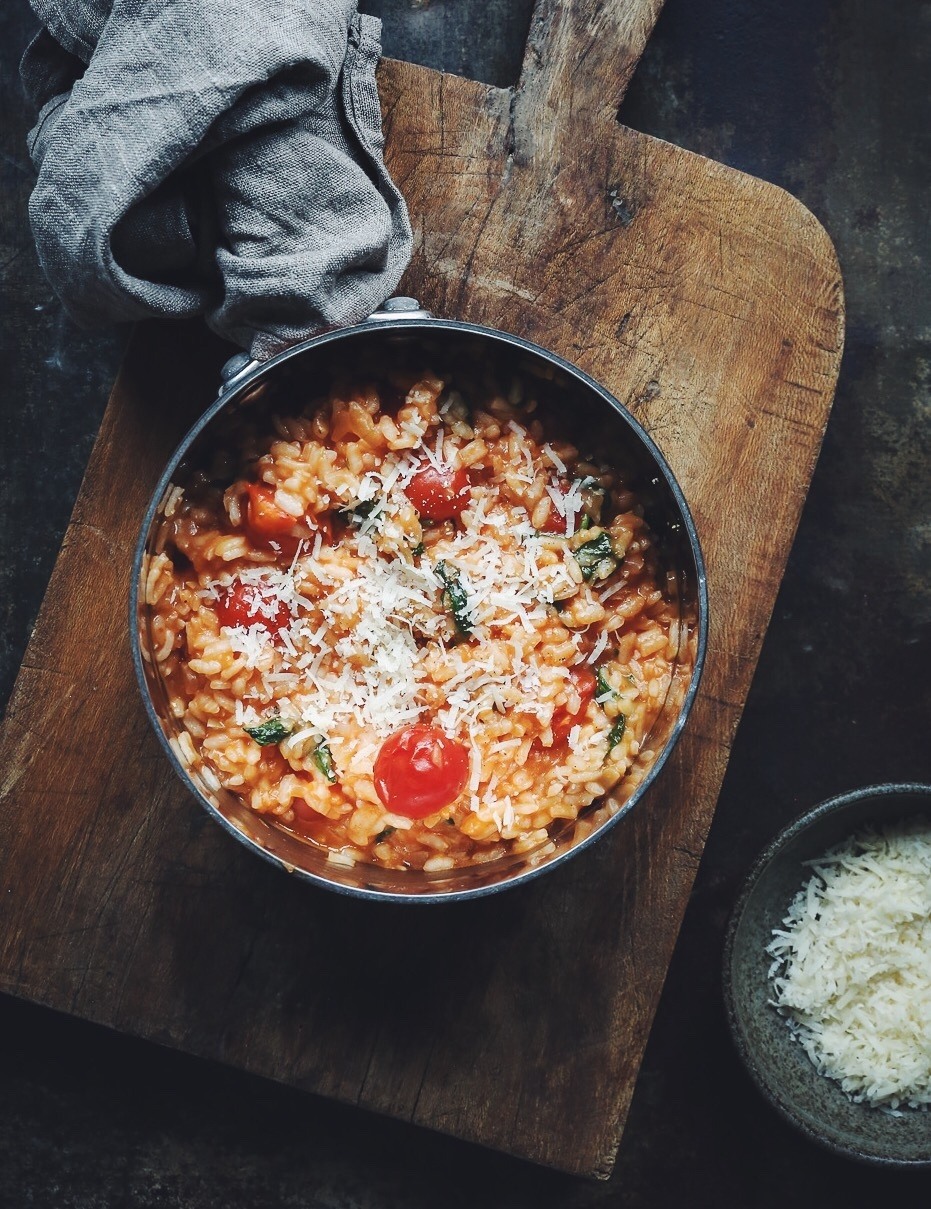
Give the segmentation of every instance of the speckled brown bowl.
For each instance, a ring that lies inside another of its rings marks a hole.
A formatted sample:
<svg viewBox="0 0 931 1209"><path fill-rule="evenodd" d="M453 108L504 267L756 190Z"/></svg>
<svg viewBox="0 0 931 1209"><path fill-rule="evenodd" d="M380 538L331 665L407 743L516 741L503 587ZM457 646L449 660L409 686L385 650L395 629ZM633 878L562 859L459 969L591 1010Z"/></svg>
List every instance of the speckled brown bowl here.
<svg viewBox="0 0 931 1209"><path fill-rule="evenodd" d="M884 784L854 791L828 800L794 821L774 838L759 857L746 882L730 920L725 948L723 972L724 998L730 1027L740 1056L760 1090L782 1116L812 1140L837 1153L874 1165L931 1169L931 1112L907 1110L895 1114L851 1101L836 1082L818 1074L801 1045L793 1038L786 1022L768 1002L771 994L768 972L771 961L765 950L774 929L780 925L794 896L813 872L804 865L869 824L885 825L923 814L931 821L931 784Z"/></svg>

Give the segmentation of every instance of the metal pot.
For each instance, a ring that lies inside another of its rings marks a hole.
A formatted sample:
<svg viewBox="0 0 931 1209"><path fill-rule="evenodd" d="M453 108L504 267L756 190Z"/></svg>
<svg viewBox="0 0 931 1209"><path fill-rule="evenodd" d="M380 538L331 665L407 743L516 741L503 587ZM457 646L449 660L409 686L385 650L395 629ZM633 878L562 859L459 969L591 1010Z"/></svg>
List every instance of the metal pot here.
<svg viewBox="0 0 931 1209"><path fill-rule="evenodd" d="M369 899L417 902L451 901L488 894L536 877L591 845L640 801L660 771L683 728L697 692L707 641L707 587L702 556L695 528L682 493L662 455L641 426L610 393L577 368L551 352L511 334L469 323L436 319L410 298L394 298L364 323L307 340L260 364L240 353L226 364L219 396L187 434L168 463L147 509L134 558L131 597L132 653L146 711L176 773L217 822L260 857L313 884ZM432 873L391 871L370 865L340 866L328 861L326 853L255 812L232 792L215 788L189 763L179 742L181 728L168 709L166 689L155 662L144 593L148 563L158 540L163 510L173 487L216 441L229 417L270 408L278 391L295 381L320 383L338 365L374 350L383 358L405 356L413 344L428 356L439 351L501 364L552 382L569 404L565 412L570 435L579 431L602 460L634 467L637 488L679 604L681 640L677 676L637 761L617 788L558 831L550 829L556 849L546 855L520 854L456 870Z"/></svg>

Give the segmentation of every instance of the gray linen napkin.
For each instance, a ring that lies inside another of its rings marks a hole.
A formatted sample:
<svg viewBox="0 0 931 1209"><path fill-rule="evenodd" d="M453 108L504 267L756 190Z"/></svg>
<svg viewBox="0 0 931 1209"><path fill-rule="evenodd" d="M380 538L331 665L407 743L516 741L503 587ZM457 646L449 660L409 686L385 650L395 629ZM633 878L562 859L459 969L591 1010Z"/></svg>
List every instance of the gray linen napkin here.
<svg viewBox="0 0 931 1209"><path fill-rule="evenodd" d="M41 112L28 144L39 175L29 208L41 265L69 313L84 324L203 313L212 329L262 358L318 330L363 319L394 290L411 254L411 230L403 199L385 170L375 68L380 52L380 21L357 14L355 0L30 0L44 28L28 48L21 65L24 84Z"/></svg>

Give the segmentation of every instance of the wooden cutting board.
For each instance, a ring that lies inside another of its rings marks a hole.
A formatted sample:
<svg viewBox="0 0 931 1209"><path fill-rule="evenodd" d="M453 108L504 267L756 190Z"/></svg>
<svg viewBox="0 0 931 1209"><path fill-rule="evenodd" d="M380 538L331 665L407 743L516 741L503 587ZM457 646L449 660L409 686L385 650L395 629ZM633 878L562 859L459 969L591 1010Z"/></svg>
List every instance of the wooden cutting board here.
<svg viewBox="0 0 931 1209"><path fill-rule="evenodd" d="M740 715L829 413L842 343L842 285L830 241L812 216L783 191L616 124L617 105L660 9L659 0L541 0L534 16L520 84L506 91L392 61L380 72L389 164L409 201L416 234L415 256L402 287L440 314L498 326L545 344L603 381L653 434L692 505L708 564L712 612L709 658L693 719L657 787L598 847L525 888L471 903L416 909L355 902L298 884L258 861L221 832L174 780L143 715L128 657L126 601L132 546L148 495L176 440L214 394L227 349L194 326L142 326L119 375L7 717L0 775L1 989L112 1027L573 1172L605 1176L613 1165L638 1068Z"/></svg>

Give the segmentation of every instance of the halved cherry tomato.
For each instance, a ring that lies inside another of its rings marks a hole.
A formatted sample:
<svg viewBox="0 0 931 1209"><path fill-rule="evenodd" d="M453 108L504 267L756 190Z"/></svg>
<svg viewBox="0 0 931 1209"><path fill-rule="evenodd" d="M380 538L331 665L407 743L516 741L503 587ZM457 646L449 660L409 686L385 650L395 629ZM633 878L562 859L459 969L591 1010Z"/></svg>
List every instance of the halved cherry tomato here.
<svg viewBox="0 0 931 1209"><path fill-rule="evenodd" d="M260 584L246 583L237 579L218 600L216 610L220 625L227 627L261 627L272 633L278 633L291 623L291 615L286 604L275 597L268 588Z"/></svg>
<svg viewBox="0 0 931 1209"><path fill-rule="evenodd" d="M247 485L246 525L254 539L260 543L266 543L285 557L291 558L296 552L301 541L306 541L320 531L328 544L332 541L333 525L328 513L315 514L308 512L296 519L274 503L275 488L265 483L252 483Z"/></svg>
<svg viewBox="0 0 931 1209"><path fill-rule="evenodd" d="M424 724L413 724L395 733L384 742L376 759L374 769L374 784L381 802L392 812L416 819L432 814L453 802L463 790L468 779L470 758L468 749L436 727Z"/></svg>
<svg viewBox="0 0 931 1209"><path fill-rule="evenodd" d="M562 536L566 534L568 529L567 518L563 513L558 510L554 501L550 498L548 515L541 532ZM572 484L561 478L554 484L555 490L564 496L568 495Z"/></svg>
<svg viewBox="0 0 931 1209"><path fill-rule="evenodd" d="M330 514L326 513L317 514L311 513L306 513L302 520L302 526L306 526L312 536L318 531L322 533L324 542L332 543L333 533L333 525Z"/></svg>
<svg viewBox="0 0 931 1209"><path fill-rule="evenodd" d="M554 711L551 727L555 739L564 739L575 725L581 722L590 701L594 698L596 691L596 675L587 664L570 668L569 676L580 698L580 706L577 713L570 713L566 705L560 706Z"/></svg>
<svg viewBox="0 0 931 1209"><path fill-rule="evenodd" d="M316 822L321 820L321 815L310 806L307 803L303 798L297 797L292 802L292 808L297 819L304 823Z"/></svg>
<svg viewBox="0 0 931 1209"><path fill-rule="evenodd" d="M564 536L567 532L567 518L556 509L555 505L551 502L549 515L541 531L544 533L560 536Z"/></svg>
<svg viewBox="0 0 931 1209"><path fill-rule="evenodd" d="M294 553L301 539L306 539L308 533L322 532L326 543L333 539L333 523L327 513L306 513L301 516L292 516L274 502L274 488L265 482L251 482L245 488L249 497L245 509L245 524L254 538L291 547L290 554Z"/></svg>
<svg viewBox="0 0 931 1209"><path fill-rule="evenodd" d="M331 823L328 819L306 803L303 798L298 797L292 800L292 808L295 816L293 826L302 835L318 843L325 844Z"/></svg>
<svg viewBox="0 0 931 1209"><path fill-rule="evenodd" d="M296 518L283 510L275 502L275 487L260 482L247 484L248 499L246 517L248 527L255 534L261 537L274 537L289 533L295 526Z"/></svg>
<svg viewBox="0 0 931 1209"><path fill-rule="evenodd" d="M430 464L426 464L414 476L405 488L405 494L421 516L430 520L438 521L451 519L460 515L469 502L470 483L465 469L446 468L441 470Z"/></svg>

